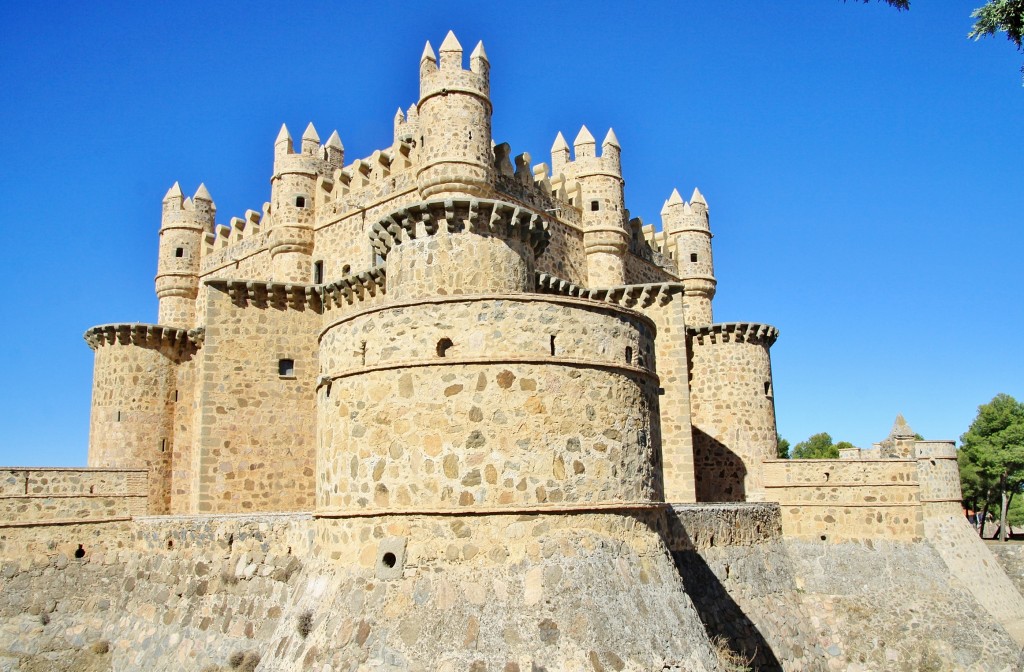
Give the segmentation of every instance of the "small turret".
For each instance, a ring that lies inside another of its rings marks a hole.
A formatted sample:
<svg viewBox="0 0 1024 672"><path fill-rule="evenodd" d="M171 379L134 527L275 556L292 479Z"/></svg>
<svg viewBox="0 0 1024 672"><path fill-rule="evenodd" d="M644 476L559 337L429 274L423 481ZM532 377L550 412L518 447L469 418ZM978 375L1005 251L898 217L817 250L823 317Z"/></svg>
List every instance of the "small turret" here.
<svg viewBox="0 0 1024 672"><path fill-rule="evenodd" d="M630 235L627 226L627 213L624 202L624 182L621 175L621 148L614 132L610 128L602 144L602 154L597 156L595 139L586 126L582 126L573 143L574 158L569 161L569 148L560 132L552 149L553 174L564 173L568 183L578 183L580 191L581 222L584 230L584 241L588 270L588 286L592 288L608 287L625 284L624 256L627 252Z"/></svg>
<svg viewBox="0 0 1024 672"><path fill-rule="evenodd" d="M196 326L195 300L198 294L199 278L203 238L206 233L213 231L216 212L216 207L205 185L201 185L192 199L184 198L177 181L166 194L163 201L157 273L155 282L159 305L158 322L163 325L189 329Z"/></svg>
<svg viewBox="0 0 1024 672"><path fill-rule="evenodd" d="M470 70L463 69L463 50L454 33L449 32L439 49L440 59L439 65L428 41L420 62L420 98L417 104L418 116L420 165L417 180L421 196L427 197L439 194L468 194L485 196L491 192L494 175L491 129L492 106L489 97L489 66L482 42L478 44L470 58Z"/></svg>
<svg viewBox="0 0 1024 672"><path fill-rule="evenodd" d="M273 280L287 282L312 282L313 227L315 218L316 181L319 176L331 176L334 170L342 166L344 154L340 139L335 131L328 141L327 146L321 146L319 136L313 124L309 123L302 136L299 153L294 152L293 142L286 126L282 125L274 145L274 174L271 180L270 252L272 261L271 276Z"/></svg>
<svg viewBox="0 0 1024 672"><path fill-rule="evenodd" d="M690 204L683 201L678 190L674 190L661 212L663 229L668 241L668 249L678 268L679 276L685 287L684 296L684 307L685 319L688 326L707 326L713 323L712 302L715 294L717 281L714 275L712 250L707 203L698 189L694 189Z"/></svg>

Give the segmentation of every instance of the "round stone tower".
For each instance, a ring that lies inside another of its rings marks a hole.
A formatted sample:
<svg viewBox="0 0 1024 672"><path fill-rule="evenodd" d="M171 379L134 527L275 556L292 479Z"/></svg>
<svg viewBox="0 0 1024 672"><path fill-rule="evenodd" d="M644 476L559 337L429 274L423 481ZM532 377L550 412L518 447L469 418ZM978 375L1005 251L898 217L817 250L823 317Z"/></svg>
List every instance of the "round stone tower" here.
<svg viewBox="0 0 1024 672"><path fill-rule="evenodd" d="M161 325L115 324L95 327L86 332L85 339L95 353L88 460L89 468L147 469L149 486L148 514L169 513L175 406L177 399L176 364L196 350L185 330Z"/></svg>
<svg viewBox="0 0 1024 672"><path fill-rule="evenodd" d="M655 326L642 314L605 303L532 293L534 260L550 239L544 215L503 202L465 197L425 202L389 215L371 229L375 250L386 259L387 301L329 322L320 337L319 450L318 511L416 510L657 502L661 500L656 375L641 355L652 352Z"/></svg>
<svg viewBox="0 0 1024 672"><path fill-rule="evenodd" d="M595 139L584 125L574 141L574 159L570 165L570 173L580 185L582 205L582 224L584 231L584 247L587 258L588 286L594 289L625 284L624 256L628 246L629 235L626 229L626 215L624 203L624 183L621 172L620 146L614 131L610 129L603 143L601 156L597 156Z"/></svg>
<svg viewBox="0 0 1024 672"><path fill-rule="evenodd" d="M205 185L201 185L192 199L184 198L179 186L176 182L164 197L159 241L158 270L155 282L159 306L159 324L186 329L196 326L196 312L195 301L198 294L199 277L203 239L206 233L213 232L216 208Z"/></svg>
<svg viewBox="0 0 1024 672"><path fill-rule="evenodd" d="M725 323L687 329L687 337L690 347L690 399L697 501L760 501L764 500L763 460L776 458L777 442L770 348L778 336L778 329L767 324Z"/></svg>
<svg viewBox="0 0 1024 672"><path fill-rule="evenodd" d="M420 97L417 107L418 115L420 167L416 176L420 192L424 199L444 193L459 193L486 196L491 193L494 176L491 124L492 107L489 95L489 63L481 41L470 55L470 70L462 68L463 50L454 34L450 31L439 49L440 65L428 41L425 47L420 64Z"/></svg>

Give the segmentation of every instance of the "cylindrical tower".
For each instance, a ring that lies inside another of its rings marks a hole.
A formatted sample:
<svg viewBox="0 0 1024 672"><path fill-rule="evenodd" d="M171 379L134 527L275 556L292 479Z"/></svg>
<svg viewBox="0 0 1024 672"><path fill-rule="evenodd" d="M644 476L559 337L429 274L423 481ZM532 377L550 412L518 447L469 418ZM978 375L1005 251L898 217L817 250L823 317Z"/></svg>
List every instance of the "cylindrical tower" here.
<svg viewBox="0 0 1024 672"><path fill-rule="evenodd" d="M620 145L611 128L603 142L601 157L597 156L595 139L584 125L574 141L574 159L569 166L570 172L580 186L582 205L582 225L584 232L584 247L587 258L588 286L595 289L625 284L624 256L628 248L629 234L626 229L626 216L624 204L624 182L621 175Z"/></svg>
<svg viewBox="0 0 1024 672"><path fill-rule="evenodd" d="M697 501L760 501L764 500L763 459L775 459L777 442L770 348L778 336L778 330L770 325L735 323L727 323L687 329L690 353L690 399Z"/></svg>
<svg viewBox="0 0 1024 672"><path fill-rule="evenodd" d="M657 403L658 381L647 353L653 352L654 325L642 314L607 303L532 293L534 257L547 246L548 236L544 215L502 202L464 198L432 201L390 215L373 227L371 234L376 251L387 259L387 302L334 319L322 332L320 341L319 436L317 506L324 513L354 509L422 511L467 508L509 508L650 503L662 500Z"/></svg>
<svg viewBox="0 0 1024 672"><path fill-rule="evenodd" d="M450 31L440 47L440 66L429 43L425 47L420 66L420 98L417 106L420 130L418 151L420 164L417 175L420 193L425 198L445 193L483 195L491 194L494 174L491 127L492 106L489 97L489 63L481 41L470 56L470 70L462 68L463 50L454 34Z"/></svg>
<svg viewBox="0 0 1024 672"><path fill-rule="evenodd" d="M272 262L271 276L273 281L308 283L313 282L312 254L314 242L315 204L316 177L329 171L326 159L328 152L320 147L318 135L311 122L303 134L299 153L293 153L292 138L283 124L275 143L274 173L271 184L271 205L272 221L269 246ZM336 152L340 147L339 141L332 151Z"/></svg>
<svg viewBox="0 0 1024 672"><path fill-rule="evenodd" d="M663 229L669 238L680 279L685 287L684 294L685 318L689 326L707 326L713 324L712 301L715 294L717 281L714 275L710 227L707 205L699 190L695 189L689 203L684 202L676 189L662 210Z"/></svg>
<svg viewBox="0 0 1024 672"><path fill-rule="evenodd" d="M205 185L201 185L192 199L184 198L179 186L176 182L165 196L163 201L158 260L158 270L155 282L159 305L159 324L188 329L196 327L196 314L195 301L198 289L203 237L205 233L213 231L216 208Z"/></svg>
<svg viewBox="0 0 1024 672"><path fill-rule="evenodd" d="M914 455L917 461L921 503L926 517L950 515L962 518L962 497L960 473L957 461L957 453L954 441L917 441L914 445Z"/></svg>
<svg viewBox="0 0 1024 672"><path fill-rule="evenodd" d="M158 325L118 324L95 327L86 332L85 339L95 353L88 462L90 468L126 468L147 470L149 482L148 513L167 514L170 504L170 472L172 463L176 390L176 363L194 350L185 330Z"/></svg>

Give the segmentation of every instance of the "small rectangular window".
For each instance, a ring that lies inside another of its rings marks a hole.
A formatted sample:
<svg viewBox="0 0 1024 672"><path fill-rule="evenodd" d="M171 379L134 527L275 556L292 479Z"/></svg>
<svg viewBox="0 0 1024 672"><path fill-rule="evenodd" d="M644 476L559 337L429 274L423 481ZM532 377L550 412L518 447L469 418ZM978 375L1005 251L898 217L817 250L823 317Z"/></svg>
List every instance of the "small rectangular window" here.
<svg viewBox="0 0 1024 672"><path fill-rule="evenodd" d="M182 247L178 247L175 251L175 257L180 258L184 256L184 250Z"/></svg>
<svg viewBox="0 0 1024 672"><path fill-rule="evenodd" d="M294 377L294 359L280 359L278 369L280 377Z"/></svg>
<svg viewBox="0 0 1024 672"><path fill-rule="evenodd" d="M698 261L698 255L695 253L691 253L690 257L690 261L694 263Z"/></svg>
<svg viewBox="0 0 1024 672"><path fill-rule="evenodd" d="M314 261L313 272L313 280L314 284L322 284L324 275L324 263L322 260Z"/></svg>
<svg viewBox="0 0 1024 672"><path fill-rule="evenodd" d="M591 211L598 211L600 208L600 203L598 200L595 200L591 201L590 206Z"/></svg>

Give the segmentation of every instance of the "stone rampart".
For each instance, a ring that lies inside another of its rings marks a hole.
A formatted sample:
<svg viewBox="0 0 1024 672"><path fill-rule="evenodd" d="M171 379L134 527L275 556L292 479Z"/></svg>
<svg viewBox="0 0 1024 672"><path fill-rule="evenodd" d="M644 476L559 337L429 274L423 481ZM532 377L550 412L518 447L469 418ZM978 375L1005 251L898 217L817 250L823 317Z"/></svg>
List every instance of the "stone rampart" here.
<svg viewBox="0 0 1024 672"><path fill-rule="evenodd" d="M917 464L912 460L770 460L764 463L766 498L780 503L783 528L787 536L835 542L869 539L921 540L924 533Z"/></svg>

